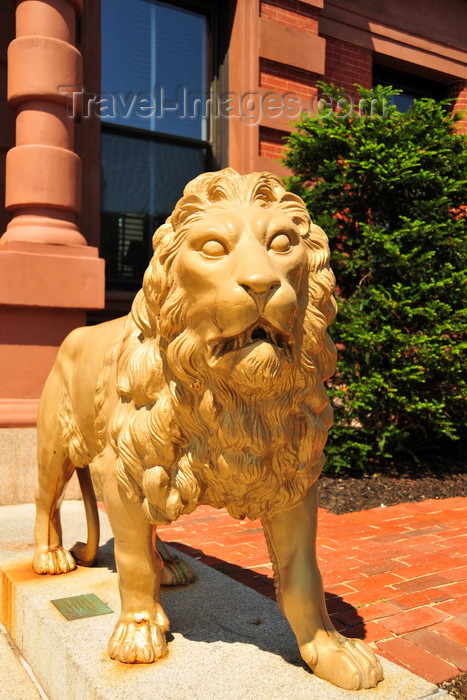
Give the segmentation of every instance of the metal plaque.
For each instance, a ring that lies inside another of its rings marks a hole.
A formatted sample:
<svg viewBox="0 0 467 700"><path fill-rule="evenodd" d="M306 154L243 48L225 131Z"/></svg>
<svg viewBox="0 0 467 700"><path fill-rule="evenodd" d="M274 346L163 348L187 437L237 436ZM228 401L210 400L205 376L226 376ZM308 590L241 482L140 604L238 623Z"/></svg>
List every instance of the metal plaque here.
<svg viewBox="0 0 467 700"><path fill-rule="evenodd" d="M53 600L51 600L52 604L60 611L67 620L71 620L107 614L114 612L107 605L94 594L81 595Z"/></svg>

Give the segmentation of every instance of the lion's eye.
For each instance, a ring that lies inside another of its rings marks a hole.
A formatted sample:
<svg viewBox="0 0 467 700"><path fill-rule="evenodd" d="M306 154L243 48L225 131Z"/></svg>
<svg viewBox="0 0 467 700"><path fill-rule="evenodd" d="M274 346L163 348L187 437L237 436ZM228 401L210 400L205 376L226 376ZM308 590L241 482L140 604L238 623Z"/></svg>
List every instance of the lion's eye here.
<svg viewBox="0 0 467 700"><path fill-rule="evenodd" d="M227 251L225 247L220 241L216 240L209 240L204 243L200 251L205 255L209 257L215 257L213 258L221 257L227 254Z"/></svg>
<svg viewBox="0 0 467 700"><path fill-rule="evenodd" d="M291 247L291 242L288 236L282 233L275 236L271 241L268 247L275 252L287 252Z"/></svg>

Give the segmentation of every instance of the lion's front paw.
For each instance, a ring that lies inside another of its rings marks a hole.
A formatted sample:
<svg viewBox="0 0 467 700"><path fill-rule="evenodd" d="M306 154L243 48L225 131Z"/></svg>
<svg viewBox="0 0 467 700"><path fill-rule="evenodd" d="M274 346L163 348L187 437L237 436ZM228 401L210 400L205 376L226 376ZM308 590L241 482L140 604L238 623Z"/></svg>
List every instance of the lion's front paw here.
<svg viewBox="0 0 467 700"><path fill-rule="evenodd" d="M178 557L174 557L173 559L164 562L164 566L161 583L167 586L186 585L193 582L196 577L190 566L182 559Z"/></svg>
<svg viewBox="0 0 467 700"><path fill-rule="evenodd" d="M75 569L77 565L71 553L67 550L60 546L54 547L42 546L35 549L33 560L33 570L38 574L57 574L66 573Z"/></svg>
<svg viewBox="0 0 467 700"><path fill-rule="evenodd" d="M373 652L365 643L358 639L348 639L337 633L323 630L317 636L314 641L304 645L301 650L302 657L316 675L340 687L351 690L356 690L373 687L383 679L383 671L379 661Z"/></svg>
<svg viewBox="0 0 467 700"><path fill-rule="evenodd" d="M149 619L141 614L130 614L121 617L116 626L108 645L108 651L111 658L126 663L151 663L165 656L168 652L165 636L165 630L169 627L160 615L157 619Z"/></svg>

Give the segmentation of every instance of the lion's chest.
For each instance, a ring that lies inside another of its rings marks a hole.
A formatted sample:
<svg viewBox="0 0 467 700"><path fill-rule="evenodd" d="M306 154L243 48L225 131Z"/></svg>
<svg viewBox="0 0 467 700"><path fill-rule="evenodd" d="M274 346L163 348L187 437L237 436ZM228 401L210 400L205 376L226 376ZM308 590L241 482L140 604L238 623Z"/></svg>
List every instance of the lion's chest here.
<svg viewBox="0 0 467 700"><path fill-rule="evenodd" d="M199 477L202 487L201 504L221 508L225 507L233 517L241 519L247 517L253 520L278 507L291 506L301 501L312 482L309 470L297 470L297 463L291 464L290 455L285 456L283 447L275 451L270 450L264 455L255 454L247 449L241 451L229 450L217 455L202 471Z"/></svg>

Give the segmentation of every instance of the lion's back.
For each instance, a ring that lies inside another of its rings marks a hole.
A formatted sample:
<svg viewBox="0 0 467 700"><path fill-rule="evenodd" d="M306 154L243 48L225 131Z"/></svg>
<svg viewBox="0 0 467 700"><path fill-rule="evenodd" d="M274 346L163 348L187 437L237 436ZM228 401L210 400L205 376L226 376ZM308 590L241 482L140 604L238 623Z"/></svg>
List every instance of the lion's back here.
<svg viewBox="0 0 467 700"><path fill-rule="evenodd" d="M67 337L60 348L56 363L66 383L70 394L79 401L80 397L87 398L89 391L94 391L108 351L120 344L123 338L126 316L94 326L83 327L73 330Z"/></svg>

